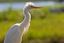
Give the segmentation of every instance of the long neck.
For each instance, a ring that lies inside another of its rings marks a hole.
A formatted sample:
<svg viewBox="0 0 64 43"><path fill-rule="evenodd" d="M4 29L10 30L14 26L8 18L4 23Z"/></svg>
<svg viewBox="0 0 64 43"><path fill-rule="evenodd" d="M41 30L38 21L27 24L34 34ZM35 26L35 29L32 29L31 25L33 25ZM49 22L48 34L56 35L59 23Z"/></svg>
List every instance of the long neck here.
<svg viewBox="0 0 64 43"><path fill-rule="evenodd" d="M22 32L22 37L23 36L26 31L28 30L30 24L31 18L31 16L28 10L24 9L23 11L24 15L24 19L20 24L20 29ZM21 36L21 40L22 38Z"/></svg>
<svg viewBox="0 0 64 43"><path fill-rule="evenodd" d="M25 23L29 23L31 20L31 16L29 12L30 11L25 9L24 12L24 21Z"/></svg>
<svg viewBox="0 0 64 43"><path fill-rule="evenodd" d="M31 20L31 16L28 9L24 9L23 11L24 15L24 19L22 23L21 21L20 27L24 29L25 28L29 26L27 25L29 25Z"/></svg>

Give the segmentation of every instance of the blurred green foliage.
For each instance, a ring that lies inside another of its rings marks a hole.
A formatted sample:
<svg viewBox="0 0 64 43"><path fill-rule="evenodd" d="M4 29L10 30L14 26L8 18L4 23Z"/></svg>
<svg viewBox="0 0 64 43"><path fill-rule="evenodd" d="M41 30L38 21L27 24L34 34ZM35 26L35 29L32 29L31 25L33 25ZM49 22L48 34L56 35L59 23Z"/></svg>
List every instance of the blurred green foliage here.
<svg viewBox="0 0 64 43"><path fill-rule="evenodd" d="M0 2L3 2L1 3L6 2L24 2L35 1L53 1L58 2L62 2L64 0L60 1L62 0L0 0Z"/></svg>
<svg viewBox="0 0 64 43"><path fill-rule="evenodd" d="M52 13L49 11L48 11L50 7L43 7L45 8L37 9L32 9L31 11L32 19L29 31L25 34L23 38L23 42L28 43L26 41L33 39L43 39L50 38L54 36L61 37L61 36L64 37L64 13L60 12L56 13ZM20 10L12 10L10 7L8 10L1 12L0 13L0 43L3 43L4 38L6 33L8 30L13 24L21 22L23 19L23 13L22 12L24 11Z"/></svg>

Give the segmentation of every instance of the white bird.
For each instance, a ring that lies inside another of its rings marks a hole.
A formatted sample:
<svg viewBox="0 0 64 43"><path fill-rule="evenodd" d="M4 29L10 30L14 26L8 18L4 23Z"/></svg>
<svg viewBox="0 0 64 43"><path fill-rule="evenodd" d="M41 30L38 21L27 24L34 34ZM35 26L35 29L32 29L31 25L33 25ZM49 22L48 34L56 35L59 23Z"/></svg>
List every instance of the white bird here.
<svg viewBox="0 0 64 43"><path fill-rule="evenodd" d="M21 23L17 23L12 26L7 33L4 40L4 43L21 43L22 41L22 37L25 32L29 29L31 18L31 16L29 12L31 8L40 8L36 6L31 2L27 2L25 6L24 7L23 11L24 15L24 19Z"/></svg>

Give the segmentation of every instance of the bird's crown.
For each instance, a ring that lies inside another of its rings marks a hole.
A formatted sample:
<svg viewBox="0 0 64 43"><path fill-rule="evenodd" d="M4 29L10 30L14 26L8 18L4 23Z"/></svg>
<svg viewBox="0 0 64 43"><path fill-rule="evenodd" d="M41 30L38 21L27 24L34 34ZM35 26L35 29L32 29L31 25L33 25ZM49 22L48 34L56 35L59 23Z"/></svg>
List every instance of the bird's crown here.
<svg viewBox="0 0 64 43"><path fill-rule="evenodd" d="M27 1L26 6L32 6L30 5L34 6L34 3L30 2L28 2Z"/></svg>

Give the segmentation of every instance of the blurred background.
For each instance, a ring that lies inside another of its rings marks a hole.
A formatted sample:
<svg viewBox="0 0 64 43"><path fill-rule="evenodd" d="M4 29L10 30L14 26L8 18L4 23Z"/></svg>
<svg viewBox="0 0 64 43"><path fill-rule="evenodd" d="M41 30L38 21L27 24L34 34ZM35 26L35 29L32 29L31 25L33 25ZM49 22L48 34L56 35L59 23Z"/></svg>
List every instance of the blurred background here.
<svg viewBox="0 0 64 43"><path fill-rule="evenodd" d="M17 23L21 22L23 19L23 8L26 2L31 1L37 5L38 6L42 6L45 8L37 9L32 9L31 11L32 19L29 31L23 36L23 38L22 43L64 43L64 0L0 0L0 43L3 43L4 41L5 36L10 27L14 24Z"/></svg>

